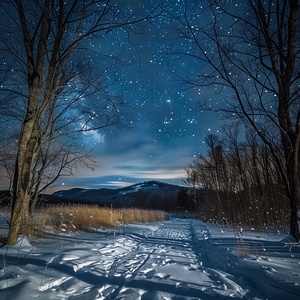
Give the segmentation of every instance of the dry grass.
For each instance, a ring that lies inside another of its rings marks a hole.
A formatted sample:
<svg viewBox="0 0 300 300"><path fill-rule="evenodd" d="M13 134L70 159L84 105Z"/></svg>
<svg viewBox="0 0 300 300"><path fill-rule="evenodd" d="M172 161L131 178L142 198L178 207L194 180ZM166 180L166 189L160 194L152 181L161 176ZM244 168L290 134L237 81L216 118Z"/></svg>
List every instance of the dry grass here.
<svg viewBox="0 0 300 300"><path fill-rule="evenodd" d="M165 220L166 216L164 212L160 211L133 209L123 209L101 208L97 206L79 205L73 206L55 206L39 209L37 214L38 218L37 220L38 228L44 228L48 226L54 229L57 233L64 232L86 231L92 228L109 228L125 224ZM36 226L30 226L33 230Z"/></svg>
<svg viewBox="0 0 300 300"><path fill-rule="evenodd" d="M48 217L41 213L35 213L33 217L30 217L27 223L22 225L21 226L20 230L21 234L26 236L31 240L33 240L44 237L45 228L47 225Z"/></svg>

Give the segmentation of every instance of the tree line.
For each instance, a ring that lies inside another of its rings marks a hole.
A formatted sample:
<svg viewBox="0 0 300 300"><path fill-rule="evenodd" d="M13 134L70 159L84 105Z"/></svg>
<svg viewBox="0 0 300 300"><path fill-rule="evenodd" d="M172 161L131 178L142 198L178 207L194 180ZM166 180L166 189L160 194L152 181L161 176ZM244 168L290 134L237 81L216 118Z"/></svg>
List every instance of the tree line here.
<svg viewBox="0 0 300 300"><path fill-rule="evenodd" d="M190 201L194 202L193 208L206 220L228 224L243 224L259 228L265 228L271 226L276 226L282 228L288 225L289 217L289 208L287 204L287 195L284 183L281 177L276 163L268 148L254 132L245 129L240 125L236 123L225 126L219 135L211 134L205 138L207 149L207 155L201 155L191 163L191 165L186 169L187 177L186 182L194 191L190 196Z"/></svg>

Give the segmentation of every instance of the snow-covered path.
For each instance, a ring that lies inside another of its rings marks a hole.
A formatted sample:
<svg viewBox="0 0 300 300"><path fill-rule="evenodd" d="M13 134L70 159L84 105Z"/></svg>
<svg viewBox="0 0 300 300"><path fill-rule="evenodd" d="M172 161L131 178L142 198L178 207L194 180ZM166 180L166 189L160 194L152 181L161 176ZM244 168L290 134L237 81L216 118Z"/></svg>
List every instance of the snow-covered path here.
<svg viewBox="0 0 300 300"><path fill-rule="evenodd" d="M173 219L168 221L139 225L131 225L114 230L100 230L88 233L81 233L71 236L65 235L38 241L31 245L23 238L14 247L1 247L0 299L31 299L35 298L46 299L126 299L130 300L141 299L145 300L166 299L199 299L203 300L216 299L300 299L299 252L294 255L291 261L280 261L282 270L292 278L292 282L279 280L271 260L260 262L260 254L248 260L242 259L238 261L233 251L237 246L237 241L232 232L230 237L217 227L207 227L205 223L189 219ZM262 286L257 285L255 280L247 281L247 275L254 276L260 270L269 281L266 286L276 285L277 291L283 291L287 298L276 297L276 293L267 293ZM291 275L288 268L292 265L298 267ZM275 275L272 281L266 272ZM278 251L289 252L281 247ZM225 239L221 241L219 235ZM237 267L244 264L243 268Z"/></svg>

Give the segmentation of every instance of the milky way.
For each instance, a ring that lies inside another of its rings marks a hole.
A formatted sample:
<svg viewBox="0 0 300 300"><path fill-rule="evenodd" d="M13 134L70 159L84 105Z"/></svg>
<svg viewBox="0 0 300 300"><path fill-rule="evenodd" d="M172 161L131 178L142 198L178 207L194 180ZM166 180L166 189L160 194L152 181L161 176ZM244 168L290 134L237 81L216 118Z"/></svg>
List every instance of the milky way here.
<svg viewBox="0 0 300 300"><path fill-rule="evenodd" d="M172 54L176 49L182 52L189 52L189 41L182 39L178 33L176 18L183 15L185 1L178 0L160 1L146 1L130 1L129 9L138 16L142 16L159 5L158 16L150 21L138 24L136 32L126 32L124 28L101 39L96 37L89 40L87 56L92 64L102 69L109 68L112 75L111 82L115 82L109 89L113 92L121 92L122 100L127 104L119 109L124 118L123 122L113 127L77 136L78 142L86 150L93 148L92 155L99 166L93 170L83 168L73 177L61 178L54 184L52 189L70 188L75 186L89 188L112 187L119 187L146 180L158 180L180 185L185 177L185 170L195 157L204 152L206 148L203 140L208 133L217 133L220 128L221 122L213 113L198 111L197 104L204 95L197 90L192 89L183 83L179 76L200 73L202 66L183 56ZM209 91L204 96L217 101L216 95ZM208 1L195 1L200 14L202 8L201 4ZM199 23L208 21L199 18Z"/></svg>

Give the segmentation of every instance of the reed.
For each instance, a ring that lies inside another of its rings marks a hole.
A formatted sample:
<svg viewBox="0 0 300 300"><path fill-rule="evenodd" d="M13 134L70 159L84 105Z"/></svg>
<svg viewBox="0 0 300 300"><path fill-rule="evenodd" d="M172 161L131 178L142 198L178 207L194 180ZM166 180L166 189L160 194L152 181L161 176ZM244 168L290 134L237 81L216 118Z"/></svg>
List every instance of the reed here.
<svg viewBox="0 0 300 300"><path fill-rule="evenodd" d="M138 223L158 221L166 219L166 214L162 211L139 209L132 208L128 209L117 209L86 205L69 205L67 206L51 206L39 209L36 214L40 219L42 217L43 222L42 226L44 227L48 226L54 229L57 233L66 232L85 231L94 228L108 228L133 223Z"/></svg>

